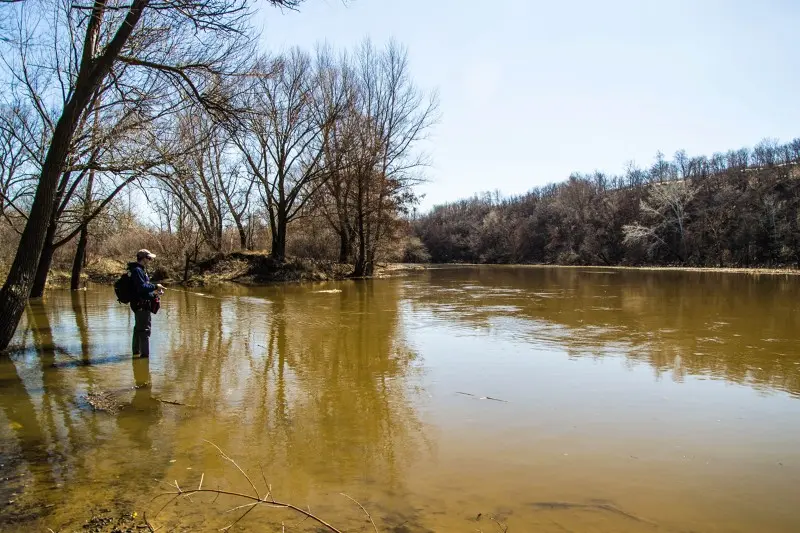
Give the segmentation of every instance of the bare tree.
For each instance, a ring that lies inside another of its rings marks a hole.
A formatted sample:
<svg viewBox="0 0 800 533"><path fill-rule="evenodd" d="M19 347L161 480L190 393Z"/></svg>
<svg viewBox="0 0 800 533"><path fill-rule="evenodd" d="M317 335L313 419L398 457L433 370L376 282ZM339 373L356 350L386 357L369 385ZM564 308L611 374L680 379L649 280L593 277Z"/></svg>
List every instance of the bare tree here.
<svg viewBox="0 0 800 533"><path fill-rule="evenodd" d="M48 225L45 241L39 260L30 296L39 298L44 291L54 252L81 234L77 253L82 256L88 239L88 226L124 188L135 181L144 171L160 162L160 154L153 149L156 128L159 121L173 111L164 109L153 115L145 114L148 107L153 105L152 96L145 90L140 98L116 98L111 86L105 85L98 90L99 97L94 101L91 112L86 114L74 136L67 167L61 175ZM73 285L77 288L83 257L73 263ZM42 154L44 145L31 149ZM81 198L77 193L82 187L85 191ZM30 93L28 97L35 98L35 93ZM101 100L104 94L109 101Z"/></svg>
<svg viewBox="0 0 800 533"><path fill-rule="evenodd" d="M18 23L19 32L18 43L39 41L50 42L54 35L65 35L69 46L59 46L53 56L59 70L61 65L75 65L74 72L49 100L58 109L41 169L37 188L15 258L0 294L0 350L7 348L23 312L45 242L60 178L67 165L75 134L97 95L97 90L110 77L122 91L136 92L142 79L153 74L173 86L173 95L193 98L208 108L219 112L224 111L224 106L209 89L209 73L224 74L230 63L246 53L248 0L212 0L201 2L178 0L163 2L136 0L123 4L110 3L104 0L95 0L92 4L66 3L60 21L64 23L60 30L27 25L44 3L24 1L1 7L4 17L10 14ZM296 5L298 0L270 0L273 5ZM11 63L6 70L20 80L18 65Z"/></svg>
<svg viewBox="0 0 800 533"><path fill-rule="evenodd" d="M288 224L303 214L305 209L330 174L326 167L325 148L335 122L352 96L346 70L340 69L327 49L320 48L315 60L308 54L297 49L274 59L261 58L256 67L255 83L249 92L247 106L251 111L236 139L243 155L248 171L260 185L259 191L267 209L272 239L271 255L278 260L285 259Z"/></svg>
<svg viewBox="0 0 800 533"><path fill-rule="evenodd" d="M700 159L688 156L685 150L678 150L674 156L674 164L678 172L678 178L684 180L689 179L696 176L700 173L702 162Z"/></svg>
<svg viewBox="0 0 800 533"><path fill-rule="evenodd" d="M27 217L21 204L24 198L29 197L35 185L30 166L31 156L22 139L24 126L23 110L18 108L2 107L0 111L0 216L16 229L16 222L20 220L25 221Z"/></svg>
<svg viewBox="0 0 800 533"><path fill-rule="evenodd" d="M724 154L716 152L710 157L709 164L711 174L721 174L727 170L727 164L726 159Z"/></svg>
<svg viewBox="0 0 800 533"><path fill-rule="evenodd" d="M664 154L659 150L656 155L656 159L651 168L649 173L652 181L661 183L672 178L674 168L670 163L665 160Z"/></svg>
<svg viewBox="0 0 800 533"><path fill-rule="evenodd" d="M643 170L633 161L629 161L626 165L625 174L625 179L628 187L641 187L645 182L647 178L647 172Z"/></svg>
<svg viewBox="0 0 800 533"><path fill-rule="evenodd" d="M181 116L175 134L169 138L163 148L165 164L152 171L173 198L179 202L183 211L194 220L205 242L216 252L222 250L224 229L231 218L238 231L242 248L248 248L248 240L244 225L244 219L248 212L254 183L234 161L233 146L230 135L220 124L214 122L210 116L201 114L186 114ZM178 145L183 145L177 153L168 154Z"/></svg>
<svg viewBox="0 0 800 533"><path fill-rule="evenodd" d="M772 167L779 163L780 151L780 144L778 139L770 138L766 138L761 141L753 148L752 155L753 164L757 167Z"/></svg>
<svg viewBox="0 0 800 533"><path fill-rule="evenodd" d="M357 83L357 102L354 110L357 114L356 153L352 167L354 186L350 188L353 201L357 242L357 252L353 276L372 275L377 252L390 236L398 215L415 203L416 197L413 192L413 186L422 180L421 171L426 163L425 156L415 151L416 146L436 119L438 103L436 93L426 96L410 80L407 51L393 40L381 53L367 40L360 46L356 57L355 72Z"/></svg>
<svg viewBox="0 0 800 533"><path fill-rule="evenodd" d="M314 209L322 214L339 238L339 263L348 263L352 257L353 249L356 237L353 196L352 192L355 184L354 171L357 167L358 153L356 144L359 116L353 104L334 122L325 143L325 170L326 174L322 191L314 199Z"/></svg>
<svg viewBox="0 0 800 533"><path fill-rule="evenodd" d="M729 169L743 170L749 167L750 151L746 147L738 150L732 150L726 153L727 160Z"/></svg>
<svg viewBox="0 0 800 533"><path fill-rule="evenodd" d="M795 163L800 163L800 138L794 138L791 142L787 143L789 154L789 158L790 162Z"/></svg>
<svg viewBox="0 0 800 533"><path fill-rule="evenodd" d="M92 218L93 204L93 188L95 171L90 168L83 198L83 206L79 238L74 257L71 275L71 283L70 287L72 291L80 289L80 279L83 267L85 266L86 254L89 232L89 222Z"/></svg>
<svg viewBox="0 0 800 533"><path fill-rule="evenodd" d="M697 192L696 188L686 180L668 182L652 186L648 199L641 202L640 208L643 215L650 220L649 226L638 222L623 226L624 243L631 243L644 242L651 247L664 246L672 255L683 263L687 260L686 246L688 207Z"/></svg>
<svg viewBox="0 0 800 533"><path fill-rule="evenodd" d="M161 248L171 256L181 258L183 262L183 282L187 281L189 276L189 270L198 258L202 242L201 235L197 228L197 224L185 204L167 188L160 188L151 195L151 206L157 215L159 224L160 244Z"/></svg>

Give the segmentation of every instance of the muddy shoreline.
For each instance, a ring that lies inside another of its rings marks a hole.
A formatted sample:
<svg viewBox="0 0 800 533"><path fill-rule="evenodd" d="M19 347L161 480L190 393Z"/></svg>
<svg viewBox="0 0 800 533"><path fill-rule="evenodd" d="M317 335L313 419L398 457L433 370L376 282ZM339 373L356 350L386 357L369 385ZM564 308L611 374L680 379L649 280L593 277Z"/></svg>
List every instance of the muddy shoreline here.
<svg viewBox="0 0 800 533"><path fill-rule="evenodd" d="M202 261L194 266L186 281L173 273L160 269L157 263L151 273L151 279L162 283L195 287L207 286L225 282L232 282L247 285L268 285L276 283L291 283L337 281L351 279L352 265L333 262L302 259L291 259L284 262L279 262L263 254L239 252ZM126 263L118 260L100 258L89 263L83 272L81 285L85 287L87 282L95 284L112 284L126 268ZM377 279L405 274L426 269L430 265L389 263L377 265L372 279ZM50 272L47 288L65 288L70 286L70 272L55 269Z"/></svg>

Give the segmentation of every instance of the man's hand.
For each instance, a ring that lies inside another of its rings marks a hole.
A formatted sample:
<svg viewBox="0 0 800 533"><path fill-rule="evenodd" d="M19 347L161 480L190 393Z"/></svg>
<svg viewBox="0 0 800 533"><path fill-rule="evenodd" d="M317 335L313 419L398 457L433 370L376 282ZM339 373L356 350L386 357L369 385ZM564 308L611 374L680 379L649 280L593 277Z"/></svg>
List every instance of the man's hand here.
<svg viewBox="0 0 800 533"><path fill-rule="evenodd" d="M160 284L156 284L156 288L158 289L161 294L163 294L165 290L165 288L164 286Z"/></svg>

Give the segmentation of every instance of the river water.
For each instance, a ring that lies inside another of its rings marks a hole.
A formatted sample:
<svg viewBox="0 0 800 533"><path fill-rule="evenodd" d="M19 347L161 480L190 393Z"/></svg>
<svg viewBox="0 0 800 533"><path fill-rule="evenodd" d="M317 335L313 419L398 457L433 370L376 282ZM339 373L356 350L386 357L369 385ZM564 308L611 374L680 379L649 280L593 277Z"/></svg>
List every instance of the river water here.
<svg viewBox="0 0 800 533"><path fill-rule="evenodd" d="M103 510L134 512L171 531L218 531L250 508L225 512L247 501L205 493L171 503L154 497L177 486L254 493L304 507L344 531L372 531L365 513L341 492L362 503L381 532L465 531L554 532L797 532L800 522L800 277L697 272L507 267L447 267L390 279L260 287L230 286L168 291L154 320L151 359L132 358L129 349L132 312L115 301L110 287L96 286L80 293L53 290L29 306L10 358L0 359L0 531L72 531ZM315 531L318 526L284 510L260 507L234 526L243 531ZM110 410L94 410L87 399L102 397L111 404ZM250 476L253 486L213 445L219 447Z"/></svg>

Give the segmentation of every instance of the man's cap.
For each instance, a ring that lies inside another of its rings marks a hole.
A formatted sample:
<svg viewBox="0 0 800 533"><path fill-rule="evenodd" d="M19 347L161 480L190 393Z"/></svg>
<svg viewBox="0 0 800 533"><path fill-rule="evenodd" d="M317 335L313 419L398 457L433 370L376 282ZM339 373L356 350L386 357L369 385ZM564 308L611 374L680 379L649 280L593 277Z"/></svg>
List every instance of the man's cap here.
<svg viewBox="0 0 800 533"><path fill-rule="evenodd" d="M150 251L146 249L142 249L137 252L136 256L137 260L140 260L146 257L150 258L151 259L155 259L156 255L150 252Z"/></svg>

